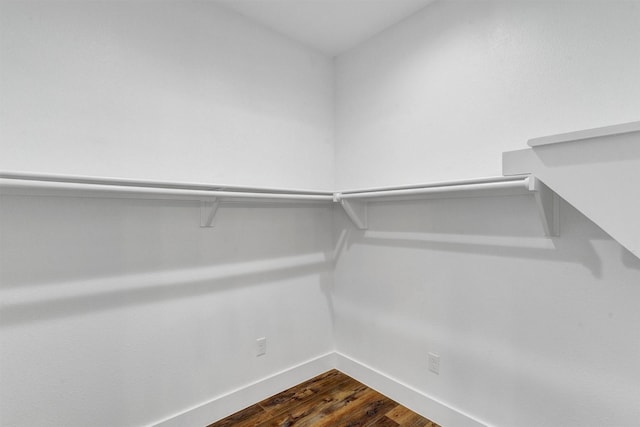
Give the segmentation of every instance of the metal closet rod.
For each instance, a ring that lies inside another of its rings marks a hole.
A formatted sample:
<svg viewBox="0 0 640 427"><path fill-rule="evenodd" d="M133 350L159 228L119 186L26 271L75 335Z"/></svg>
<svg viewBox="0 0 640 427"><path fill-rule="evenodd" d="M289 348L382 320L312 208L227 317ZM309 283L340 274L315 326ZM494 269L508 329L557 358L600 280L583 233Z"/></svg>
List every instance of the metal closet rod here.
<svg viewBox="0 0 640 427"><path fill-rule="evenodd" d="M312 190L280 188L242 186L193 182L149 180L140 180L123 178L88 176L76 175L48 174L25 172L20 172L0 171L0 179L54 182L63 183L92 184L123 187L137 187L167 189L186 190L219 191L231 192L234 191L246 193L251 192L261 193L294 194L331 195L333 192Z"/></svg>
<svg viewBox="0 0 640 427"><path fill-rule="evenodd" d="M360 199L369 199L394 197L464 193L486 190L509 190L532 191L530 176L499 177L428 184L412 185L332 192L232 186L197 183L137 180L115 178L47 174L0 172L0 188L6 193L18 193L25 191L41 190L45 192L59 192L76 191L102 194L106 193L133 197L137 194L151 196L162 196L182 198L208 199L217 198L286 200L339 202L343 200Z"/></svg>
<svg viewBox="0 0 640 427"><path fill-rule="evenodd" d="M531 191L531 177L527 176L520 176L518 177L492 178L442 183L438 184L429 184L422 186L393 187L388 189L379 189L352 191L335 194L334 200L338 201L343 200L388 198L408 196L431 195L435 196L440 195L450 195L485 191L489 192L494 191L508 191L512 190L520 192Z"/></svg>
<svg viewBox="0 0 640 427"><path fill-rule="evenodd" d="M80 192L87 195L100 195L131 198L138 196L145 198L168 198L204 200L209 200L218 198L239 199L251 199L317 202L330 202L333 198L333 193L329 192L306 190L247 187L201 183L142 180L137 180L118 178L49 174L5 172L0 172L0 187L4 193L19 194L23 193L40 195L45 194L66 194L70 192Z"/></svg>
<svg viewBox="0 0 640 427"><path fill-rule="evenodd" d="M24 180L9 178L0 178L0 186L5 193L10 192L19 193L23 191L65 192L77 191L85 193L92 193L119 196L132 196L139 195L149 197L173 197L187 199L209 199L218 198L288 200L309 201L319 201L330 202L334 199L332 193L322 194L286 193L243 191L211 190L197 190L171 187L167 188L161 187L150 187L114 184L98 184L71 182Z"/></svg>

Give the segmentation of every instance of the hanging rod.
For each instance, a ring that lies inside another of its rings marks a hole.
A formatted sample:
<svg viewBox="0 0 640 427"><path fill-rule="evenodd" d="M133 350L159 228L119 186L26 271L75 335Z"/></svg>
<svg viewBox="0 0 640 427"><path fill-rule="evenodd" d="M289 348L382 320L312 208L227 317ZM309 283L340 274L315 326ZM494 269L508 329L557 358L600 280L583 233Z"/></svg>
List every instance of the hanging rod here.
<svg viewBox="0 0 640 427"><path fill-rule="evenodd" d="M502 196L533 195L546 236L559 236L559 202L556 194L534 176L524 175L522 176L484 178L480 179L448 182L400 187L391 187L363 190L353 190L334 193L334 201L341 204L345 212L357 228L364 230L368 228L368 203L373 202L379 202L391 200L404 200L434 198L491 197Z"/></svg>
<svg viewBox="0 0 640 427"><path fill-rule="evenodd" d="M215 216L222 200L226 202L254 200L264 201L308 203L333 203L333 193L327 192L218 185L195 183L137 180L115 178L44 174L0 172L0 194L11 195L56 196L107 197L118 198L195 200L200 202L200 227L213 227Z"/></svg>
<svg viewBox="0 0 640 427"><path fill-rule="evenodd" d="M116 178L6 172L0 171L0 193L12 195L65 196L72 194L76 196L95 197L200 200L202 227L212 227L214 218L221 201L255 200L339 203L356 226L361 229L367 229L367 203L379 201L436 198L485 197L533 194L547 235L553 236L558 235L558 203L556 194L535 177L530 175L487 178L416 185L385 187L337 192L329 192L218 185L198 183L135 180Z"/></svg>
<svg viewBox="0 0 640 427"><path fill-rule="evenodd" d="M333 197L331 194L314 194L236 191L218 190L200 190L177 188L167 188L138 186L115 184L95 184L71 182L24 180L0 178L0 183L3 193L17 193L24 194L30 190L38 191L42 190L49 194L68 192L96 193L98 195L105 193L125 197L129 195L134 197L151 198L173 198L198 200L203 199L221 198L240 199L297 200L306 201L332 201Z"/></svg>
<svg viewBox="0 0 640 427"><path fill-rule="evenodd" d="M402 198L409 196L461 197L486 196L488 191L498 194L524 193L528 191L532 177L526 176L497 177L435 183L351 190L337 192L259 187L247 187L187 182L176 182L70 175L0 172L0 186L6 194L23 190L67 191L102 192L137 195L165 195L169 197L204 198L224 197L241 199L246 198L321 201L332 201L337 202L350 199L371 199Z"/></svg>
<svg viewBox="0 0 640 427"><path fill-rule="evenodd" d="M186 190L223 191L233 191L245 193L251 192L260 193L289 194L316 195L330 196L333 193L326 191L280 188L240 186L217 184L190 182L147 180L138 180L122 178L55 174L48 174L21 172L0 171L0 178L15 180L23 180L45 182L57 182L66 184L70 183L81 184L94 184L123 187L148 187L152 188Z"/></svg>
<svg viewBox="0 0 640 427"><path fill-rule="evenodd" d="M483 197L495 195L506 195L525 194L530 191L530 185L531 177L527 176L519 176L521 177L491 178L430 184L420 186L390 187L379 189L346 191L334 194L334 201L361 199L372 199L383 200L391 198L403 198L417 196L430 196L434 198L451 197Z"/></svg>

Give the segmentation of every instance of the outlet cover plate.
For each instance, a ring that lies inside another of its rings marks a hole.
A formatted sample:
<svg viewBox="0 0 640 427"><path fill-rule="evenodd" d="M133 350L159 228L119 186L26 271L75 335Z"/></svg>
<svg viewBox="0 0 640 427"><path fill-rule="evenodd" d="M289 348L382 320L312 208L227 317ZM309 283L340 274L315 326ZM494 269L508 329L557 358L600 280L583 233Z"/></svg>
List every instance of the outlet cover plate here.
<svg viewBox="0 0 640 427"><path fill-rule="evenodd" d="M436 354L432 353L428 353L428 368L430 372L434 373L439 375L440 365L440 356Z"/></svg>
<svg viewBox="0 0 640 427"><path fill-rule="evenodd" d="M256 356L261 356L266 354L267 348L267 344L266 337L256 338Z"/></svg>

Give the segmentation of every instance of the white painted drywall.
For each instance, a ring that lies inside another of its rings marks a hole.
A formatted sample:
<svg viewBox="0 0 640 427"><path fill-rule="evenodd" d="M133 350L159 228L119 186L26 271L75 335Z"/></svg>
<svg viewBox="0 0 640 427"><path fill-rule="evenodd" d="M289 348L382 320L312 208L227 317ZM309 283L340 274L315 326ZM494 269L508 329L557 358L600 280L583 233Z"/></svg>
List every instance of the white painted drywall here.
<svg viewBox="0 0 640 427"><path fill-rule="evenodd" d="M346 242L336 267L334 293L336 351L476 419L495 426L636 426L640 417L640 326L640 261L565 202L561 207L561 237L546 239L532 199L523 196L513 198L441 200L374 205L369 211L369 231L359 232L339 213L336 232L347 228L351 233L336 240ZM501 174L502 151L526 148L526 141L534 137L637 120L640 109L640 2L472 2L438 1L403 22L336 59L336 180L338 189L458 179ZM440 355L440 376L428 372L428 352Z"/></svg>
<svg viewBox="0 0 640 427"><path fill-rule="evenodd" d="M277 31L329 55L334 56L349 50L379 32L410 15L433 0L369 0L365 1L355 0L315 0L311 1L289 0L270 1L256 0L216 0L217 2L261 23L277 30Z"/></svg>
<svg viewBox="0 0 640 427"><path fill-rule="evenodd" d="M561 1L436 1L402 22L336 59L336 181L339 189L469 178L501 174L501 152L523 148L529 138L638 120L640 112L640 3L633 1Z"/></svg>
<svg viewBox="0 0 640 427"><path fill-rule="evenodd" d="M253 23L211 2L51 2L1 2L0 21L0 169L7 170L206 182L241 185L332 189L333 176L333 98L332 63L329 58Z"/></svg>
<svg viewBox="0 0 640 427"><path fill-rule="evenodd" d="M331 242L332 211L330 207L283 207L248 205L219 208L216 228L200 229L198 202L44 197L0 196L0 426L130 426L149 425L333 350L330 294L332 281ZM267 355L255 357L255 339L267 337ZM236 410L256 402L237 402Z"/></svg>
<svg viewBox="0 0 640 427"><path fill-rule="evenodd" d="M214 229L200 229L198 202L3 196L0 200L0 426L54 425L59 426L129 426L150 425L333 350L330 293L333 272L330 261L332 216L330 208L251 205L220 208ZM115 176L131 178L212 182L259 186L332 188L332 65L329 59L207 2L43 2L1 2L0 12L0 170ZM255 338L267 337L268 355L255 357ZM234 393L235 409L254 403L236 399Z"/></svg>
<svg viewBox="0 0 640 427"><path fill-rule="evenodd" d="M368 231L355 230L343 213L337 219L337 226L349 232L335 270L334 299L336 351L448 406L492 426L532 427L537 426L599 426L634 427L640 416L640 364L640 311L636 308L640 297L640 261L567 203L561 205L561 238L546 239L531 196L434 200L370 205ZM440 355L440 375L428 371L428 352ZM429 401L414 403L416 409L429 408Z"/></svg>

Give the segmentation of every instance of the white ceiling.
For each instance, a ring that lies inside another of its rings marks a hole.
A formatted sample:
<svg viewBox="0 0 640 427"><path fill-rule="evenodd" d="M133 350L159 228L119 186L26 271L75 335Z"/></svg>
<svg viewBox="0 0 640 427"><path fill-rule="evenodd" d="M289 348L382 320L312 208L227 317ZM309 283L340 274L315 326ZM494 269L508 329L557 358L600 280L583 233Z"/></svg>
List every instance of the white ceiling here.
<svg viewBox="0 0 640 427"><path fill-rule="evenodd" d="M233 10L278 32L332 56L339 55L419 10L434 0L217 0L218 3Z"/></svg>

